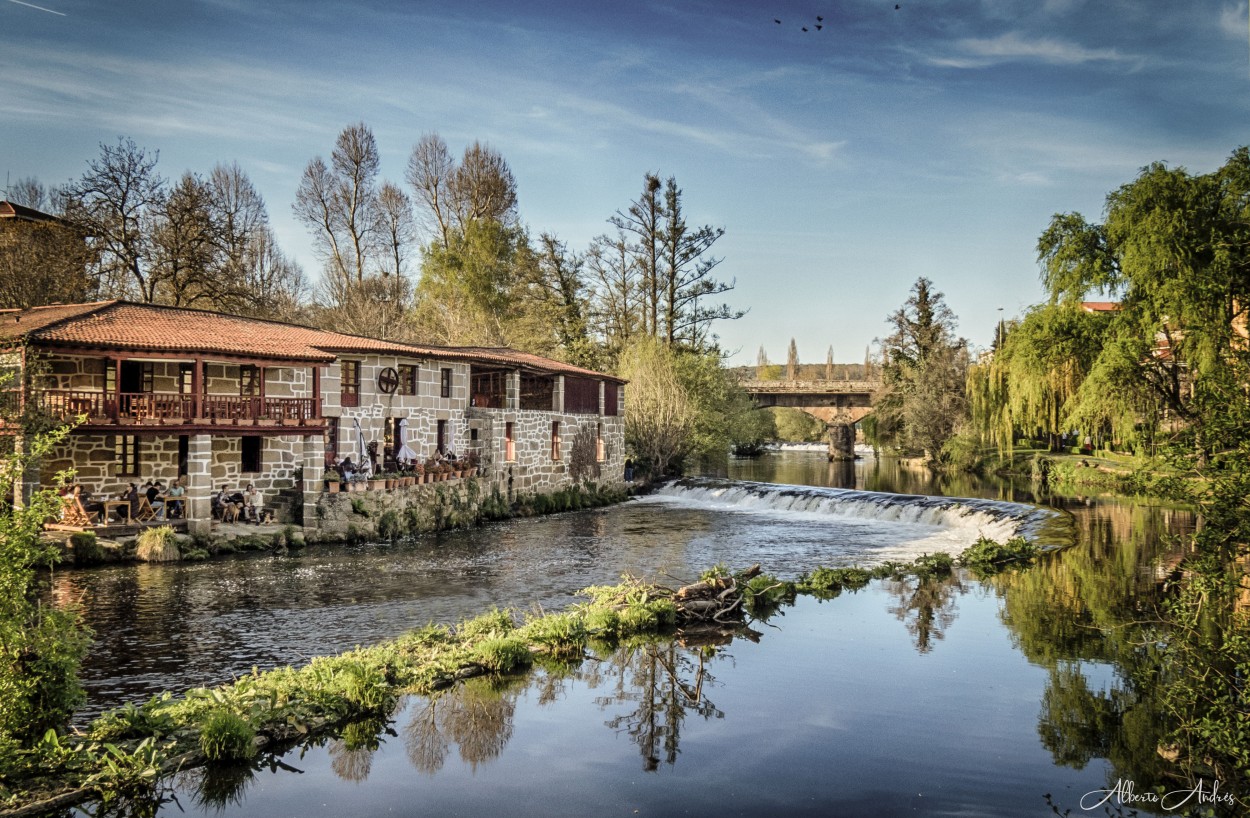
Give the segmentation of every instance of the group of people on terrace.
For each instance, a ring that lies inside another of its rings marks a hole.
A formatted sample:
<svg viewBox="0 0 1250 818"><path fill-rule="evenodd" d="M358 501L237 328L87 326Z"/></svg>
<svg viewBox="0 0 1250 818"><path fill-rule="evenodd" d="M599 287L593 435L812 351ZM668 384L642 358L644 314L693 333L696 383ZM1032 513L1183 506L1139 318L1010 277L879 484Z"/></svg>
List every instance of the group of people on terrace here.
<svg viewBox="0 0 1250 818"><path fill-rule="evenodd" d="M234 522L240 520L258 525L264 523L273 521L273 511L264 508L263 496L252 483L248 483L244 492L232 492L228 485L223 484L213 499L213 516L224 522Z"/></svg>
<svg viewBox="0 0 1250 818"><path fill-rule="evenodd" d="M364 457L359 464L355 463L349 455L341 460L336 454L327 465L327 476L337 475L343 482L351 482L355 480L368 480L375 474L376 470L372 457ZM440 464L444 463L457 464L461 461L453 450L449 449L445 451L436 451L426 462ZM391 467L397 474L413 471L420 461L416 459L397 456ZM467 461L473 466L472 454Z"/></svg>
<svg viewBox="0 0 1250 818"><path fill-rule="evenodd" d="M91 492L78 483L68 484L60 491L65 504L81 510L77 516L84 516L88 519L98 519L108 523L113 519L120 523L159 521L181 518L185 516L186 491L181 478L174 478L167 487L162 479L147 480L142 486L135 482L130 482L125 490L113 497L106 496L93 497Z"/></svg>

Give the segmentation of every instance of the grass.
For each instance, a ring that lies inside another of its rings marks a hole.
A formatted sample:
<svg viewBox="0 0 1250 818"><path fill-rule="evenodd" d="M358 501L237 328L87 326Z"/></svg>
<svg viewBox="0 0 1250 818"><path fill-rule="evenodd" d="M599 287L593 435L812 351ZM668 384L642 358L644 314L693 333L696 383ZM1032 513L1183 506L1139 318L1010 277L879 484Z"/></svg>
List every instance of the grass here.
<svg viewBox="0 0 1250 818"><path fill-rule="evenodd" d="M170 562L177 561L182 557L176 541L177 537L172 527L166 526L144 529L137 538L136 553L136 559L145 562Z"/></svg>

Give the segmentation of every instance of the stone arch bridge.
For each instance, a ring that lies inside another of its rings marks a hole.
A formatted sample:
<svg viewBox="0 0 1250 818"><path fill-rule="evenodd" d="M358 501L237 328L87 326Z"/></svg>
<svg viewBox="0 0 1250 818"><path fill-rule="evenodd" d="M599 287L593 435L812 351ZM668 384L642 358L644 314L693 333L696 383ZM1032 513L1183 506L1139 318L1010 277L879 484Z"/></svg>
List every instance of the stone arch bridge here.
<svg viewBox="0 0 1250 818"><path fill-rule="evenodd" d="M824 422L827 426L830 460L854 460L855 424L872 412L872 396L881 386L880 380L835 381L827 380L745 380L741 384L759 408L781 407L798 409Z"/></svg>

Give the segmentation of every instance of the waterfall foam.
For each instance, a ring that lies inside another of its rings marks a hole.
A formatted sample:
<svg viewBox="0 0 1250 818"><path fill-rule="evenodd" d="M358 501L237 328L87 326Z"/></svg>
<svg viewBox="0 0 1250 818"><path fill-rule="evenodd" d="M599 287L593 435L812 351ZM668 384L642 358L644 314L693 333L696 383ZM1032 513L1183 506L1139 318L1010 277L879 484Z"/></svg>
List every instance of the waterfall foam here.
<svg viewBox="0 0 1250 818"><path fill-rule="evenodd" d="M983 536L1002 542L1018 535L1037 540L1060 519L1060 512L1028 504L985 499L895 494L857 490L738 481L709 478L688 478L666 483L654 492L658 498L741 512L824 515L849 521L875 521L910 524L946 529L968 544Z"/></svg>

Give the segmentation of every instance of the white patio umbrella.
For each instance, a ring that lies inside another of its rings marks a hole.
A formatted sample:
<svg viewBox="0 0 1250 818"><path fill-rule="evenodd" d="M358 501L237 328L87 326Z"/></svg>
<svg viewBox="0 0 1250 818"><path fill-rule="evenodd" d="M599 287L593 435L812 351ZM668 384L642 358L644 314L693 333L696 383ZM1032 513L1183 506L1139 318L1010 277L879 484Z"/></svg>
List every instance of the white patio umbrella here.
<svg viewBox="0 0 1250 818"><path fill-rule="evenodd" d="M396 460L401 463L407 464L418 459L417 453L410 447L406 444L406 432L408 423L407 419L401 419L397 426L397 439Z"/></svg>

